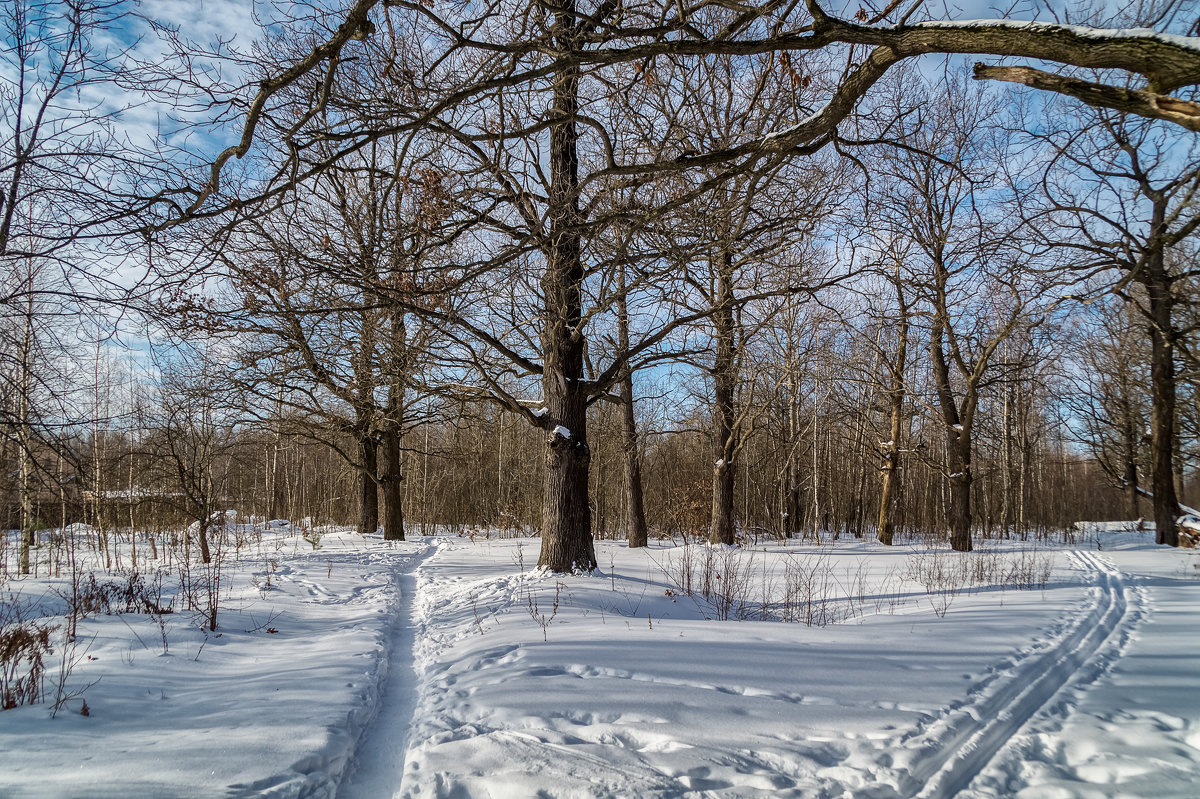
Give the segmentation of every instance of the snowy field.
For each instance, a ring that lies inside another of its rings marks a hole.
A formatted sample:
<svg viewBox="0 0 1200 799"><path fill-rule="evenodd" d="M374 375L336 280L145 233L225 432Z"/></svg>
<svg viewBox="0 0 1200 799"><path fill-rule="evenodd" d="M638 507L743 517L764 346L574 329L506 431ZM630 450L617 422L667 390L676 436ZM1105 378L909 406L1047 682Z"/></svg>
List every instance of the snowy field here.
<svg viewBox="0 0 1200 799"><path fill-rule="evenodd" d="M1154 547L1151 534L1092 529L1067 547L988 541L967 557L912 542L892 548L850 538L817 545L773 542L743 551L659 541L644 551L597 541L599 574L567 577L536 572L538 540L467 533L394 544L337 530L303 537L293 527L236 527L237 543L222 550L216 632L207 629L211 571L138 548L139 577L161 612L126 601L131 591L99 590L112 601L79 619L75 648L62 645L70 570L39 550L38 576L5 575L0 591L8 616L57 625L44 679L47 702L0 711L0 796L11 797L560 797L1195 797L1200 778L1200 562L1195 551ZM126 540L110 570L95 569L97 582L130 585L131 557ZM95 554L80 544L80 563Z"/></svg>

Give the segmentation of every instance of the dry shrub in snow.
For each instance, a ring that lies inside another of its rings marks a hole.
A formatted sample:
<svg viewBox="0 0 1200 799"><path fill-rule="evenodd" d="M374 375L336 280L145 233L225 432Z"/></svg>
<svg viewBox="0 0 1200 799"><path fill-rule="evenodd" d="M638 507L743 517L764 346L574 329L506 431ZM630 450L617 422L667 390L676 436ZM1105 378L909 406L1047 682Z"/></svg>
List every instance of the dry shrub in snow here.
<svg viewBox="0 0 1200 799"><path fill-rule="evenodd" d="M41 701L44 690L45 658L53 652L50 636L57 626L34 620L23 620L16 602L4 601L0 610L0 711Z"/></svg>

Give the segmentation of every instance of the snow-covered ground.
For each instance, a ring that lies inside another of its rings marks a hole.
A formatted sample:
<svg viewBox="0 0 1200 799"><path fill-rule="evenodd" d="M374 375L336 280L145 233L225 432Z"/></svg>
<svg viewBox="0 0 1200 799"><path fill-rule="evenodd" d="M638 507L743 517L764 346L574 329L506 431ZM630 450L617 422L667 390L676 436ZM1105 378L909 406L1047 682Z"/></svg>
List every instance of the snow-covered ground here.
<svg viewBox="0 0 1200 799"><path fill-rule="evenodd" d="M869 541L770 544L739 550L660 542L642 551L597 541L600 574L568 577L538 573L536 539L457 534L393 544L344 532L325 533L316 549L290 529L269 530L224 567L218 632L204 632L199 612L153 614L94 615L79 623L78 659L66 682L69 691L94 683L51 719L48 704L0 711L0 796L599 797L651 796L976 797L1194 797L1200 778L1200 570L1196 552L1155 547L1150 533L1093 530L1070 547L1036 548L1021 542L988 542L969 556L915 544L886 548ZM61 611L62 579L10 577L3 589L19 593L27 613Z"/></svg>

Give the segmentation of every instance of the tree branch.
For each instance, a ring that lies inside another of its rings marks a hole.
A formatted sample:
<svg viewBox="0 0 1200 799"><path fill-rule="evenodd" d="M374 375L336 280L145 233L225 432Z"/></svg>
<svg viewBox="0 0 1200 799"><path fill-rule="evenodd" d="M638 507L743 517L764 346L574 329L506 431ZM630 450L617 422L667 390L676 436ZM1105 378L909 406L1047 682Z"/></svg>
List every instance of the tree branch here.
<svg viewBox="0 0 1200 799"><path fill-rule="evenodd" d="M1015 83L1068 96L1094 107L1107 108L1140 116L1173 122L1193 131L1200 132L1200 104L1146 90L1137 90L1101 84L1051 73L1029 67L1013 66L995 66L977 63L974 68L974 77L978 80L995 80Z"/></svg>

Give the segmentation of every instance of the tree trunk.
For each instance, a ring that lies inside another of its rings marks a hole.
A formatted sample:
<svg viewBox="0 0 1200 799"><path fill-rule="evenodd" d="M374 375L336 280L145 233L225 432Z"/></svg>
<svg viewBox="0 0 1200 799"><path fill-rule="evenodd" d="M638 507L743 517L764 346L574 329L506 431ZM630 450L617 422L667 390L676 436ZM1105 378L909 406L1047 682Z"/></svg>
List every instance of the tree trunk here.
<svg viewBox="0 0 1200 799"><path fill-rule="evenodd" d="M852 520L853 526L852 533L855 538L862 538L865 514L867 471L869 458L863 447L866 437L867 414L874 401L874 390L870 389L865 401L858 415L858 424L853 451L857 464L857 469L855 493L851 503L848 521Z"/></svg>
<svg viewBox="0 0 1200 799"><path fill-rule="evenodd" d="M713 496L709 543L732 545L735 539L734 510L734 494L736 471L737 436L734 399L737 379L736 349L732 275L733 268L732 255L727 250L720 255L717 291L712 318L715 330L716 352L713 365L714 401L712 416L712 436L715 459L713 474Z"/></svg>
<svg viewBox="0 0 1200 799"><path fill-rule="evenodd" d="M626 495L626 537L629 548L645 547L648 543L648 534L644 508L643 490L637 437L632 374L630 366L627 362L622 372L620 386L622 418L622 446ZM619 348L622 355L629 352L629 325L626 298L626 287L624 263L618 267L618 290L617 313Z"/></svg>
<svg viewBox="0 0 1200 799"><path fill-rule="evenodd" d="M969 378L965 387L961 411L956 403L944 341L950 324L946 296L947 269L939 256L935 261L935 318L930 340L930 356L938 402L946 432L946 465L948 469L948 506L946 511L952 549L964 552L972 551L971 530L971 428L977 387Z"/></svg>
<svg viewBox="0 0 1200 799"><path fill-rule="evenodd" d="M1179 511L1175 487L1173 466L1176 393L1174 360L1171 287L1166 272L1162 252L1160 248L1151 256L1146 281L1150 309L1152 406L1151 419L1151 475L1157 543L1178 547L1176 523Z"/></svg>
<svg viewBox="0 0 1200 799"><path fill-rule="evenodd" d="M207 507L202 512L201 517L198 522L198 538L201 554L201 560L203 564L211 564L211 552L208 533L211 517L211 513Z"/></svg>
<svg viewBox="0 0 1200 799"><path fill-rule="evenodd" d="M548 200L549 235L545 253L546 269L542 283L545 312L541 340L543 351L543 391L548 412L540 421L548 431L544 488L542 542L538 565L555 572L592 571L597 567L592 538L588 485L590 458L586 425L588 390L583 381L583 344L581 298L582 271L580 226L583 220L578 201L578 165L576 121L579 68L567 65L556 76L550 120L550 164L551 182ZM567 0L556 15L552 31L561 48L576 48L575 2Z"/></svg>
<svg viewBox="0 0 1200 799"><path fill-rule="evenodd" d="M283 442L282 430L277 428L275 436L269 451L270 483L268 517L272 519L280 518L283 512L284 498L284 491L286 480L284 473L284 467L281 461L281 453ZM281 411L277 411L280 418L277 424L282 428Z"/></svg>
<svg viewBox="0 0 1200 799"><path fill-rule="evenodd" d="M733 464L722 459L717 462L714 468L713 483L713 502L709 543L732 545L735 541L735 528L733 514L736 472Z"/></svg>
<svg viewBox="0 0 1200 799"><path fill-rule="evenodd" d="M890 406L890 441L884 445L882 454L884 461L882 471L882 483L877 538L883 545L892 546L894 538L894 525L892 513L892 505L895 485L900 464L900 440L903 410L904 390L901 365L899 376L893 375L891 388L889 392ZM902 335L897 362L903 364L906 347L906 335Z"/></svg>
<svg viewBox="0 0 1200 799"><path fill-rule="evenodd" d="M632 374L627 367L621 381L622 407L622 443L627 506L626 536L629 548L645 547L648 543L648 533L644 507L643 491L637 437L633 391Z"/></svg>
<svg viewBox="0 0 1200 799"><path fill-rule="evenodd" d="M904 376L907 365L909 322L908 305L905 299L898 264L897 272L892 279L898 302L898 338L896 354L890 365L891 381L888 392L890 421L889 428L890 440L883 448L882 486L877 534L878 540L885 545L892 546L894 538L894 525L892 511L893 498L900 465L900 452L905 394Z"/></svg>
<svg viewBox="0 0 1200 799"><path fill-rule="evenodd" d="M645 547L648 543L648 532L644 506L643 489L634 410L632 377L628 370L622 380L622 398L623 424L622 428L627 506L627 541L630 548Z"/></svg>
<svg viewBox="0 0 1200 799"><path fill-rule="evenodd" d="M883 453L884 461L882 472L882 480L879 519L877 530L877 538L883 545L890 546L894 544L894 524L891 512L892 499L898 466L898 454L894 448Z"/></svg>
<svg viewBox="0 0 1200 799"><path fill-rule="evenodd" d="M387 429L381 436L380 490L383 497L383 540L405 540L403 508L403 475L401 469L401 459L400 436L396 429Z"/></svg>
<svg viewBox="0 0 1200 799"><path fill-rule="evenodd" d="M362 464L359 473L361 503L359 520L357 532L361 535L374 534L379 526L379 514L377 480L377 442L372 434L361 434L358 442Z"/></svg>
<svg viewBox="0 0 1200 799"><path fill-rule="evenodd" d="M801 533L802 500L801 481L799 461L800 415L796 368L794 361L789 353L788 400L788 454L784 472L783 501L783 533L785 538L794 538Z"/></svg>
<svg viewBox="0 0 1200 799"><path fill-rule="evenodd" d="M30 575L34 520L32 485L33 470L32 451L33 441L31 424L33 337L33 274L31 270L27 276L28 293L26 304L19 367L18 426L18 445L20 452L19 482L20 521L21 525L20 542L20 559L19 568L22 575Z"/></svg>
<svg viewBox="0 0 1200 799"><path fill-rule="evenodd" d="M962 430L951 428L948 439L949 465L952 471L949 477L950 500L948 511L948 519L951 548L956 551L969 552L973 549L971 534L971 497L972 479L970 461L970 439Z"/></svg>
<svg viewBox="0 0 1200 799"><path fill-rule="evenodd" d="M21 395L18 399L19 407L19 440L18 444L20 460L19 478L20 530L20 559L19 568L22 575L31 574L31 550L33 543L34 516L32 482L33 470L32 455L32 438L29 420L29 383L27 373L22 375ZM23 370L28 367L23 363Z"/></svg>
<svg viewBox="0 0 1200 799"><path fill-rule="evenodd" d="M544 492L542 542L538 565L556 572L593 571L597 566L591 532L591 514L588 490L588 472L590 464L590 451L585 439L586 395L580 390L566 390L568 378L561 381L557 392L546 385L548 416L557 423L547 438Z"/></svg>

